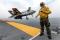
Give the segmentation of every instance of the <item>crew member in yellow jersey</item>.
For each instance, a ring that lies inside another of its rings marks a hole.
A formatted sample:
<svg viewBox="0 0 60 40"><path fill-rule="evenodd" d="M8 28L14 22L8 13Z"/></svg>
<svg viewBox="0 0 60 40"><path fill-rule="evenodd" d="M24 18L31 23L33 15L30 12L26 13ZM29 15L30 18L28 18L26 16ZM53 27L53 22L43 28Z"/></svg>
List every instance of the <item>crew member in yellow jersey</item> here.
<svg viewBox="0 0 60 40"><path fill-rule="evenodd" d="M41 2L40 5L41 9L39 11L38 15L36 17L40 16L40 20L41 30L41 35L40 35L41 37L44 33L44 25L46 28L47 34L49 39L53 39L51 37L51 32L49 26L50 28L50 23L48 17L50 13L51 15L51 13L50 9L46 6L44 2Z"/></svg>

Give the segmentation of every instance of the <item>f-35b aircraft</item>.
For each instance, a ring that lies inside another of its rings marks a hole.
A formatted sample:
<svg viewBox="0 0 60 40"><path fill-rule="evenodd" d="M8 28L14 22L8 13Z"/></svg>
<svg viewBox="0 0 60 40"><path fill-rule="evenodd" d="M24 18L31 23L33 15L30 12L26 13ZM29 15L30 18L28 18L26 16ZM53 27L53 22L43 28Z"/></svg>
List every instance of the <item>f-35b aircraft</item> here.
<svg viewBox="0 0 60 40"><path fill-rule="evenodd" d="M14 17L14 19L22 19L22 17L26 16L26 19L28 19L27 15L28 17L28 15L32 15L37 11L31 10L31 7L29 7L27 11L23 12L21 12L16 8L12 8L12 10L7 11L13 16L10 16L10 18Z"/></svg>

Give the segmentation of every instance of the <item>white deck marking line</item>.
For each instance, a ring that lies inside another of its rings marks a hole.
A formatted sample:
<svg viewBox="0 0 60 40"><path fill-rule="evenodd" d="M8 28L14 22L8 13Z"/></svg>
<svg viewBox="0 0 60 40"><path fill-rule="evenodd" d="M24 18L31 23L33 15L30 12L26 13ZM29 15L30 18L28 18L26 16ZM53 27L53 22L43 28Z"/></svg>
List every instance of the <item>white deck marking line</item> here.
<svg viewBox="0 0 60 40"><path fill-rule="evenodd" d="M40 35L40 31L38 34L28 40L33 40L35 38L39 35Z"/></svg>

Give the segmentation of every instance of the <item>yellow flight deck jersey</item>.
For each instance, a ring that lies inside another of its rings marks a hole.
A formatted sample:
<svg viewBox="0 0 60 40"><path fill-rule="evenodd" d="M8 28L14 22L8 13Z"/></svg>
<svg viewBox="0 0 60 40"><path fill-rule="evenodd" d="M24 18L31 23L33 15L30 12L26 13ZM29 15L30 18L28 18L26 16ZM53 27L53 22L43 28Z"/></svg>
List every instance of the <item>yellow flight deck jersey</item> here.
<svg viewBox="0 0 60 40"><path fill-rule="evenodd" d="M48 16L51 12L48 7L45 6L43 7L39 10L39 12L37 16L40 16L40 19L44 19L43 20L47 18L48 18Z"/></svg>

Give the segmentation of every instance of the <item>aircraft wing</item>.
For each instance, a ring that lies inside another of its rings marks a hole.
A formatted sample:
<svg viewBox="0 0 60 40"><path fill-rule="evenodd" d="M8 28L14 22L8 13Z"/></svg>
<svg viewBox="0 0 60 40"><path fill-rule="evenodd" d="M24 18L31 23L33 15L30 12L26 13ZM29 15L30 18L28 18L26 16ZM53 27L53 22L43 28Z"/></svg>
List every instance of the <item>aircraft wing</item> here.
<svg viewBox="0 0 60 40"><path fill-rule="evenodd" d="M21 14L23 14L16 8L12 8L14 15Z"/></svg>
<svg viewBox="0 0 60 40"><path fill-rule="evenodd" d="M10 11L12 10L7 11L13 16L8 17L10 18L15 17L18 13L18 15L23 14L16 8L12 8L16 11Z"/></svg>
<svg viewBox="0 0 60 40"><path fill-rule="evenodd" d="M13 16L8 17L10 18L15 16L12 12L11 10L7 11Z"/></svg>

